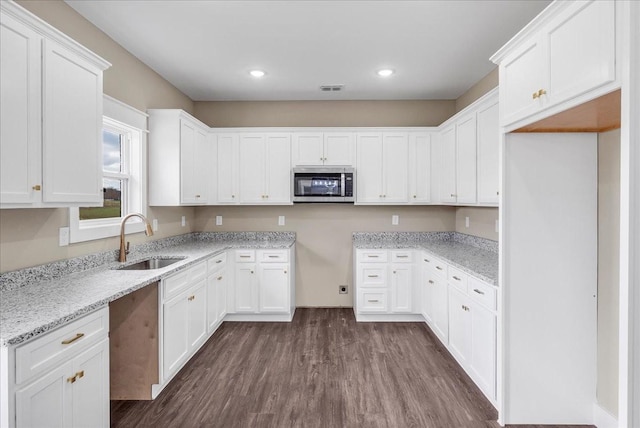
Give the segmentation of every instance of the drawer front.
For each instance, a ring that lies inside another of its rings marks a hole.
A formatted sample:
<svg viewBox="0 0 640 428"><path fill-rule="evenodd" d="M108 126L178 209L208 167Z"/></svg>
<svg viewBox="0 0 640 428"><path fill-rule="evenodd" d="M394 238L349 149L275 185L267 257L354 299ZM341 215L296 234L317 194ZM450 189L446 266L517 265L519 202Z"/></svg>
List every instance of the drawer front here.
<svg viewBox="0 0 640 428"><path fill-rule="evenodd" d="M388 265L367 264L360 266L360 284L357 286L370 287L386 287L388 280Z"/></svg>
<svg viewBox="0 0 640 428"><path fill-rule="evenodd" d="M63 326L58 329L45 334L16 348L16 383L21 384L61 363L74 357L89 346L107 337L109 329L109 309L106 307Z"/></svg>
<svg viewBox="0 0 640 428"><path fill-rule="evenodd" d="M204 278L207 276L207 263L204 261L192 266L187 269L189 283L191 284Z"/></svg>
<svg viewBox="0 0 640 428"><path fill-rule="evenodd" d="M377 263L375 262L383 263L388 261L388 252L385 250L358 250L358 262L371 263Z"/></svg>
<svg viewBox="0 0 640 428"><path fill-rule="evenodd" d="M412 263L413 261L413 251L411 250L392 250L391 253L391 261L397 263Z"/></svg>
<svg viewBox="0 0 640 428"><path fill-rule="evenodd" d="M454 286L464 293L467 293L467 289L468 275L460 270L455 268L451 266L448 266L448 283Z"/></svg>
<svg viewBox="0 0 640 428"><path fill-rule="evenodd" d="M468 282L468 294L472 299L489 309L495 311L497 307L497 291L494 287L479 280L473 277L469 277Z"/></svg>
<svg viewBox="0 0 640 428"><path fill-rule="evenodd" d="M288 262L288 250L260 250L258 253L258 260L261 262Z"/></svg>
<svg viewBox="0 0 640 428"><path fill-rule="evenodd" d="M359 302L358 311L362 313L384 313L388 311L387 302L387 289L360 289L359 294Z"/></svg>
<svg viewBox="0 0 640 428"><path fill-rule="evenodd" d="M227 256L226 252L224 252L211 258L207 260L207 270L209 275L216 272L224 266L226 262L226 258Z"/></svg>
<svg viewBox="0 0 640 428"><path fill-rule="evenodd" d="M163 299L165 300L173 297L178 294L186 288L189 284L189 280L188 269L185 269L171 276L166 278L162 280L163 288Z"/></svg>
<svg viewBox="0 0 640 428"><path fill-rule="evenodd" d="M434 274L447 276L447 264L428 253L422 253L422 262L427 265L427 266Z"/></svg>
<svg viewBox="0 0 640 428"><path fill-rule="evenodd" d="M255 262L256 259L255 254L255 250L236 250L235 253L235 261L238 262Z"/></svg>

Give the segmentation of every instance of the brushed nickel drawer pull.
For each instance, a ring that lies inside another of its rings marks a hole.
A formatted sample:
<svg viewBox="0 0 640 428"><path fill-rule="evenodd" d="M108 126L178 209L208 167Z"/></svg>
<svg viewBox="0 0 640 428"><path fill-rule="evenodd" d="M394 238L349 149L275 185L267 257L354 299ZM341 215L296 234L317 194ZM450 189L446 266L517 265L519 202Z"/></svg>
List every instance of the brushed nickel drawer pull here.
<svg viewBox="0 0 640 428"><path fill-rule="evenodd" d="M459 277L455 276L453 276L453 279L458 281L462 281L461 280Z"/></svg>
<svg viewBox="0 0 640 428"><path fill-rule="evenodd" d="M240 255L240 258L249 258L252 256L248 255Z"/></svg>
<svg viewBox="0 0 640 428"><path fill-rule="evenodd" d="M281 256L275 255L268 255L269 258L278 258Z"/></svg>
<svg viewBox="0 0 640 428"><path fill-rule="evenodd" d="M408 258L408 255L397 255L397 258Z"/></svg>
<svg viewBox="0 0 640 428"><path fill-rule="evenodd" d="M477 293L477 294L484 295L485 293L477 289L472 290Z"/></svg>
<svg viewBox="0 0 640 428"><path fill-rule="evenodd" d="M439 266L436 266L436 269L441 270L443 270L443 268Z"/></svg>
<svg viewBox="0 0 640 428"><path fill-rule="evenodd" d="M434 284L434 281L433 280L429 280L428 283L430 284Z"/></svg>
<svg viewBox="0 0 640 428"><path fill-rule="evenodd" d="M221 263L223 261L221 260L217 260L216 263L217 264Z"/></svg>
<svg viewBox="0 0 640 428"><path fill-rule="evenodd" d="M376 255L367 255L368 258L377 258L380 256Z"/></svg>
<svg viewBox="0 0 640 428"><path fill-rule="evenodd" d="M377 303L380 301L376 299L377 300L368 300L369 303Z"/></svg>
<svg viewBox="0 0 640 428"><path fill-rule="evenodd" d="M380 276L377 275L368 275L369 278L376 278Z"/></svg>
<svg viewBox="0 0 640 428"><path fill-rule="evenodd" d="M83 337L84 335L84 333L77 333L76 336L70 339L65 340L61 342L62 345L66 345L70 344Z"/></svg>
<svg viewBox="0 0 640 428"><path fill-rule="evenodd" d="M430 260L428 259L424 259L424 261L430 263Z"/></svg>

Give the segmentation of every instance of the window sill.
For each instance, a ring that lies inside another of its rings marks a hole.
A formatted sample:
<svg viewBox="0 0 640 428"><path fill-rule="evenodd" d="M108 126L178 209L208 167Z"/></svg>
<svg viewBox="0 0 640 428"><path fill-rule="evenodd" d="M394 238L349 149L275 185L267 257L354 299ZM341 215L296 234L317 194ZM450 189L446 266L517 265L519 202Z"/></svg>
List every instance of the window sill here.
<svg viewBox="0 0 640 428"><path fill-rule="evenodd" d="M89 225L80 226L77 229L72 227L70 231L70 243L76 243L102 239L118 236L120 235L120 219L118 219L117 223ZM145 232L145 224L141 221L132 221L126 223L125 232L126 235L137 233Z"/></svg>

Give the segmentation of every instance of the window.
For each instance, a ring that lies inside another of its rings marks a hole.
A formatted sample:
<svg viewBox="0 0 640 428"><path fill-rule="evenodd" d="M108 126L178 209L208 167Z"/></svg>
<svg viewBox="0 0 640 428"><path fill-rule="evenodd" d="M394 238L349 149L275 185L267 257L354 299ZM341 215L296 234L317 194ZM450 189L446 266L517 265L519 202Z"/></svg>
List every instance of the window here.
<svg viewBox="0 0 640 428"><path fill-rule="evenodd" d="M119 235L119 228L122 217L132 212L146 213L145 181L146 139L146 115L113 99L105 97L105 116L103 122L103 195L104 201L102 207L90 207L70 208L70 242L79 242ZM144 226L141 221L132 219L126 230L129 233L144 232ZM135 113L143 117L135 117ZM141 124L145 128L138 128Z"/></svg>

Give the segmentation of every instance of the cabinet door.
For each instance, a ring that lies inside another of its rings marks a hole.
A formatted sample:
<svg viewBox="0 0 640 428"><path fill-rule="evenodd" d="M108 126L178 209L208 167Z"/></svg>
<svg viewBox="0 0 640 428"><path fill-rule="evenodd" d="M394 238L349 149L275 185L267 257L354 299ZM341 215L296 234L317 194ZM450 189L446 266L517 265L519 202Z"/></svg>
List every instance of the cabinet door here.
<svg viewBox="0 0 640 428"><path fill-rule="evenodd" d="M615 80L615 9L616 1L588 1L586 2L577 2L566 10L549 25L545 39L548 62L549 87L543 87L547 92L545 101L550 105L559 103Z"/></svg>
<svg viewBox="0 0 640 428"><path fill-rule="evenodd" d="M441 276L434 275L432 274L430 278L433 282L433 327L435 332L444 344L448 343L448 296L446 279Z"/></svg>
<svg viewBox="0 0 640 428"><path fill-rule="evenodd" d="M189 307L188 294L184 293L177 296L163 305L163 374L165 381L178 368L187 357L189 353L188 320L188 313Z"/></svg>
<svg viewBox="0 0 640 428"><path fill-rule="evenodd" d="M481 204L497 204L499 200L499 146L500 142L499 127L499 113L498 102L478 111L477 116L477 163L478 169L477 173L478 185L478 202Z"/></svg>
<svg viewBox="0 0 640 428"><path fill-rule="evenodd" d="M406 203L408 200L408 133L385 133L383 136L384 145L383 166L383 203Z"/></svg>
<svg viewBox="0 0 640 428"><path fill-rule="evenodd" d="M411 313L413 309L412 304L413 298L413 268L411 264L406 263L402 264L391 264L391 311L394 313Z"/></svg>
<svg viewBox="0 0 640 428"><path fill-rule="evenodd" d="M190 352L202 343L207 338L207 311L206 288L206 279L203 279L195 285L189 290L187 299L188 303L188 339Z"/></svg>
<svg viewBox="0 0 640 428"><path fill-rule="evenodd" d="M383 171L383 142L381 133L359 133L357 136L357 166L356 170L357 178L357 192L356 197L358 203L366 203L381 202L383 193L382 179Z"/></svg>
<svg viewBox="0 0 640 428"><path fill-rule="evenodd" d="M240 202L253 204L266 202L266 190L265 181L266 175L265 171L266 161L266 154L265 139L263 135L259 134L240 135L240 175Z"/></svg>
<svg viewBox="0 0 640 428"><path fill-rule="evenodd" d="M217 134L217 186L218 202L222 204L236 204L239 202L238 191L238 165L239 161L238 144L239 136L234 134Z"/></svg>
<svg viewBox="0 0 640 428"><path fill-rule="evenodd" d="M261 263L259 277L259 290L260 312L281 313L288 313L290 309L289 294L290 296L289 275L289 265L278 263Z"/></svg>
<svg viewBox="0 0 640 428"><path fill-rule="evenodd" d="M441 133L439 137L440 155L440 163L439 174L440 188L439 192L440 196L440 201L446 203L456 203L456 130L455 126L450 126Z"/></svg>
<svg viewBox="0 0 640 428"><path fill-rule="evenodd" d="M431 137L428 133L410 134L409 171L409 191L410 197L409 202L414 203L431 203Z"/></svg>
<svg viewBox="0 0 640 428"><path fill-rule="evenodd" d="M104 340L82 353L73 360L73 372L77 377L72 387L73 391L73 403L72 418L74 427L108 427L110 418L109 361L109 339Z"/></svg>
<svg viewBox="0 0 640 428"><path fill-rule="evenodd" d="M227 272L226 268L219 270L215 276L216 286L216 296L217 318L218 322L223 320L227 312L227 291L228 283Z"/></svg>
<svg viewBox="0 0 640 428"><path fill-rule="evenodd" d="M33 203L40 199L38 191L32 187L42 184L41 179L41 48L42 38L34 31L3 13L0 18L0 106L0 204L11 203Z"/></svg>
<svg viewBox="0 0 640 428"><path fill-rule="evenodd" d="M448 331L449 349L461 365L466 366L471 354L471 316L468 298L451 285L449 288L449 322Z"/></svg>
<svg viewBox="0 0 640 428"><path fill-rule="evenodd" d="M481 389L492 399L496 400L496 368L497 336L496 315L474 303L471 307L471 358L470 365L472 377Z"/></svg>
<svg viewBox="0 0 640 428"><path fill-rule="evenodd" d="M73 365L71 361L51 370L33 382L16 391L15 395L16 403L16 427L56 427L65 428L71 426L72 416L72 384L69 379L73 374Z"/></svg>
<svg viewBox="0 0 640 428"><path fill-rule="evenodd" d="M456 203L476 203L476 168L477 164L476 149L476 118L474 114L456 123Z"/></svg>
<svg viewBox="0 0 640 428"><path fill-rule="evenodd" d="M50 40L45 40L43 62L43 178L43 202L80 203L84 205L103 205L102 182L102 102L103 98L102 71L97 68L81 57Z"/></svg>
<svg viewBox="0 0 640 428"><path fill-rule="evenodd" d="M422 288L421 303L421 311L423 316L429 325L432 325L433 321L434 291L434 281L430 277L429 273L430 269L424 265L422 268L422 275L421 284Z"/></svg>
<svg viewBox="0 0 640 428"><path fill-rule="evenodd" d="M266 135L266 149L267 153L266 160L266 199L265 203L284 204L288 204L292 202L291 193L291 140L289 134L280 134L276 135Z"/></svg>
<svg viewBox="0 0 640 428"><path fill-rule="evenodd" d="M542 101L540 97L533 97L534 93L543 88L544 83L542 62L543 58L541 41L539 37L534 37L522 46L500 64L500 98L501 124L507 125L536 112L542 107Z"/></svg>
<svg viewBox="0 0 640 428"><path fill-rule="evenodd" d="M255 264L251 263L237 263L235 271L236 313L252 313L257 312L257 296L256 283Z"/></svg>
<svg viewBox="0 0 640 428"><path fill-rule="evenodd" d="M388 313L387 296L388 292L387 288L358 288L358 313Z"/></svg>
<svg viewBox="0 0 640 428"><path fill-rule="evenodd" d="M324 165L339 166L354 166L355 162L355 135L352 133L333 133L329 132L324 134Z"/></svg>
<svg viewBox="0 0 640 428"><path fill-rule="evenodd" d="M213 333L222 319L226 314L226 268L221 268L207 278L207 330L209 334Z"/></svg>
<svg viewBox="0 0 640 428"><path fill-rule="evenodd" d="M206 134L200 130L193 124L185 120L180 120L180 151L181 199L181 203L186 204L196 204L205 203L207 198L205 171L207 158L206 153Z"/></svg>
<svg viewBox="0 0 640 428"><path fill-rule="evenodd" d="M324 165L323 140L323 133L294 133L293 136L292 150L293 156L293 166Z"/></svg>

